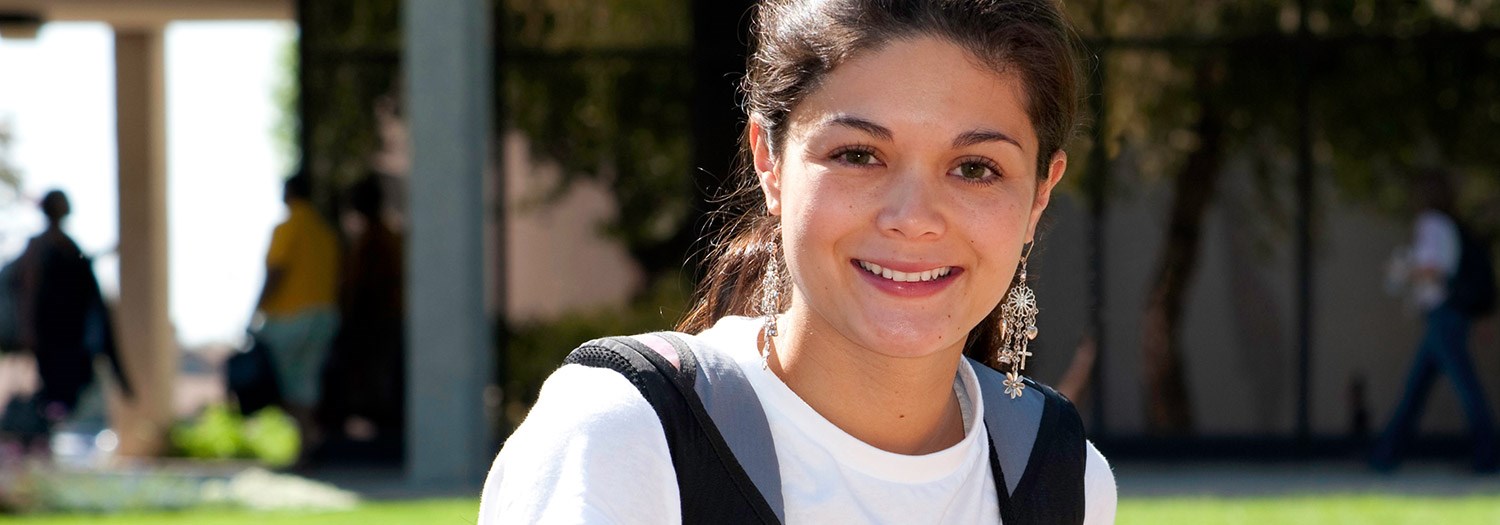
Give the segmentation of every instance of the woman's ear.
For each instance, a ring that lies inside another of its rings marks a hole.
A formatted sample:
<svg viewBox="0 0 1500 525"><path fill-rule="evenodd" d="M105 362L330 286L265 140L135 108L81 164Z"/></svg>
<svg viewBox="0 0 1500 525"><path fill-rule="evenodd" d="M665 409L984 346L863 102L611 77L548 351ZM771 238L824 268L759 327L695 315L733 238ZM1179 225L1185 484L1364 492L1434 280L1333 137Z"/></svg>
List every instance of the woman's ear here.
<svg viewBox="0 0 1500 525"><path fill-rule="evenodd" d="M781 211L780 186L779 176L776 171L776 163L771 150L768 130L761 126L759 116L753 114L750 119L748 131L754 169L764 196L766 200L766 207L770 215L780 215Z"/></svg>
<svg viewBox="0 0 1500 525"><path fill-rule="evenodd" d="M1036 228L1044 211L1050 202L1050 195L1057 185L1063 178L1067 165L1067 154L1060 149L1051 158L1046 179L1039 181L1030 215L1029 223L1025 238L1028 243L1033 242Z"/></svg>

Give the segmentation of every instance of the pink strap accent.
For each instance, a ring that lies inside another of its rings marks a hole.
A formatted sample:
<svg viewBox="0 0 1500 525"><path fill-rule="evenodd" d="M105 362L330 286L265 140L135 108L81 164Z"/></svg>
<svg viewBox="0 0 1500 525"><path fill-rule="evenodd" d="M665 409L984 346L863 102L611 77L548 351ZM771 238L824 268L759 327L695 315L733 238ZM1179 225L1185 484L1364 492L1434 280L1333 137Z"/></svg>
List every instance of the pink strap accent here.
<svg viewBox="0 0 1500 525"><path fill-rule="evenodd" d="M651 348L671 363L674 368L681 369L680 360L679 356L675 348L668 341L661 337L653 334L644 334L631 336Z"/></svg>

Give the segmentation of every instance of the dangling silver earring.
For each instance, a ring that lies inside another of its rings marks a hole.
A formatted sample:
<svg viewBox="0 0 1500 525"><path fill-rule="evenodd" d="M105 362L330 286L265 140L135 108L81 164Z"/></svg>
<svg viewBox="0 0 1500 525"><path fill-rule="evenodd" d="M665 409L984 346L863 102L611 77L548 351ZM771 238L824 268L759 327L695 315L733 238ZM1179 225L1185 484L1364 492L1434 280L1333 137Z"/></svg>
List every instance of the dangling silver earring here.
<svg viewBox="0 0 1500 525"><path fill-rule="evenodd" d="M1035 323L1038 311L1035 294L1027 284L1027 263L1033 244L1028 244L1020 260L1016 283L1012 287L1001 307L1001 344L998 360L1001 364L1010 364L1011 368L1004 382L1006 393L1013 399L1021 396L1025 386L1020 374L1024 370L1027 358L1032 355L1028 350L1029 342L1037 338L1038 330Z"/></svg>
<svg viewBox="0 0 1500 525"><path fill-rule="evenodd" d="M768 259L761 286L763 291L758 310L763 319L763 345L761 351L763 369L768 369L768 359L771 350L772 338L778 334L777 325L779 313L782 280L778 250L776 242L768 242L766 248Z"/></svg>

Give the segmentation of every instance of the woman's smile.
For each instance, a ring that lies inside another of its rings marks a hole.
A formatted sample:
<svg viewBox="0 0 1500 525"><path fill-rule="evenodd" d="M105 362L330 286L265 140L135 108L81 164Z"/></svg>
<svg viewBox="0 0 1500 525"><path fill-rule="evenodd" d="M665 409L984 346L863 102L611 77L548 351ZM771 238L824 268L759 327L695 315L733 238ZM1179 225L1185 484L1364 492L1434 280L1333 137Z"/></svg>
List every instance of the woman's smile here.
<svg viewBox="0 0 1500 525"><path fill-rule="evenodd" d="M948 288L963 272L962 268L951 266L935 266L919 264L908 264L893 262L878 263L866 260L855 259L850 261L862 276L864 281L880 291L894 296L912 298L932 296Z"/></svg>

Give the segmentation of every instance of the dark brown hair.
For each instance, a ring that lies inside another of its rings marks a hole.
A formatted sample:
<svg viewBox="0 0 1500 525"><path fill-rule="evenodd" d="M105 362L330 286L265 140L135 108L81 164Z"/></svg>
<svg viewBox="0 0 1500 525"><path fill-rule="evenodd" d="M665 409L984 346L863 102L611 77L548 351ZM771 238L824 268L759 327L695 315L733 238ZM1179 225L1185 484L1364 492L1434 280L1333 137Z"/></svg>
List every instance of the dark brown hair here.
<svg viewBox="0 0 1500 525"><path fill-rule="evenodd" d="M61 222L61 220L70 214L71 209L69 201L65 193L60 190L52 190L44 195L40 202L40 207L49 222Z"/></svg>
<svg viewBox="0 0 1500 525"><path fill-rule="evenodd" d="M857 55L905 38L931 36L945 39L968 51L976 60L998 72L1017 75L1024 86L1028 116L1038 138L1037 177L1045 180L1050 160L1076 131L1079 75L1074 34L1058 3L1050 0L767 0L758 4L753 31L754 46L741 87L746 113L764 129L770 150L778 157L785 145L785 128L792 111L832 70ZM746 136L741 153L742 184L727 200L725 213L734 215L710 249L708 269L698 290L695 305L677 329L697 333L727 315L755 316L762 293L760 280L769 264L784 265L779 255L780 235L778 220L767 213L754 175ZM989 363L999 343L998 308L969 333L965 353ZM780 310L785 308L789 290L782 290Z"/></svg>

